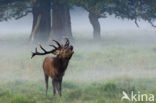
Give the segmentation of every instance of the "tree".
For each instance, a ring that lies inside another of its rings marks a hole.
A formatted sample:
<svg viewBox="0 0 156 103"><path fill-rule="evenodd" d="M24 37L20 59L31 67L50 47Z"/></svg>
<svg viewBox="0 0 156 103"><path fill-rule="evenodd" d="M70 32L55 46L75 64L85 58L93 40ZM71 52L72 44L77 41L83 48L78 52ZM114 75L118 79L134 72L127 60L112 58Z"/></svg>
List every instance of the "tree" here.
<svg viewBox="0 0 156 103"><path fill-rule="evenodd" d="M71 1L66 2L68 1L54 0L52 2L52 34L54 38L58 40L62 39L62 37L68 37L69 39L73 39L71 27L71 23L70 12L70 7L69 2Z"/></svg>
<svg viewBox="0 0 156 103"><path fill-rule="evenodd" d="M98 19L102 17L103 18L107 17L109 15L115 15L115 17L123 19L127 19L134 20L136 25L139 27L137 21L141 19L147 21L154 27L156 27L153 23L153 22L156 18L156 1L154 0L78 0L76 4L84 8L89 12L89 17L91 25L92 24L94 31L93 29L93 33L94 39L99 39L101 38L100 33L100 25Z"/></svg>
<svg viewBox="0 0 156 103"><path fill-rule="evenodd" d="M67 36L71 39L74 37L72 37L71 26L70 9L70 5L71 1L55 0L46 0L42 1L44 0L20 0L1 0L0 3L0 8L2 8L2 12L0 14L0 20L9 20L13 18L16 19L22 18L22 17L27 15L30 13L32 13L33 17L33 21L32 30L31 34L29 38L30 41L46 41L48 40L50 35L50 31L52 31L53 37L54 38L58 39L62 39L62 37ZM51 20L51 7L53 16L52 19L52 23ZM52 29L51 27L52 24ZM12 12L9 12L10 11Z"/></svg>
<svg viewBox="0 0 156 103"><path fill-rule="evenodd" d="M23 17L29 15L27 14L32 13L33 17L32 30L31 34L29 38L30 41L47 41L49 38L51 27L51 15L50 11L51 9L51 5L50 0L18 0L1 0L0 3L0 10L1 8L0 17L0 21L6 21L12 19L19 19Z"/></svg>
<svg viewBox="0 0 156 103"><path fill-rule="evenodd" d="M92 25L93 29L93 38L97 40L101 39L101 29L99 19L102 18L106 18L106 14L110 11L106 10L110 2L108 1L110 0L78 0L76 3L77 5L82 7L89 12L89 13L88 17L91 25Z"/></svg>
<svg viewBox="0 0 156 103"><path fill-rule="evenodd" d="M34 0L32 1L33 9L32 7L33 20L32 31L29 39L32 41L42 41L44 42L48 40L50 35L51 23L51 15L50 11L51 9L51 5L50 0Z"/></svg>
<svg viewBox="0 0 156 103"><path fill-rule="evenodd" d="M99 19L100 18L104 16L97 15L93 12L89 11L89 16L88 14L89 20L93 28L93 38L97 40L101 39L101 29Z"/></svg>

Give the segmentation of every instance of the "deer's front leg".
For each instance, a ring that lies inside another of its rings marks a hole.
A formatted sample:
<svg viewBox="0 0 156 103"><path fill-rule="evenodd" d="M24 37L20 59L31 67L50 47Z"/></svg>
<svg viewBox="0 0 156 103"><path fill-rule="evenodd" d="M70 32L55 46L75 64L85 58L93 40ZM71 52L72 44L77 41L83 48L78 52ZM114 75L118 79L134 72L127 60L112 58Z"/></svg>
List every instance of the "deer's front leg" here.
<svg viewBox="0 0 156 103"><path fill-rule="evenodd" d="M56 91L56 82L53 78L52 82L53 88L53 94L55 97Z"/></svg>

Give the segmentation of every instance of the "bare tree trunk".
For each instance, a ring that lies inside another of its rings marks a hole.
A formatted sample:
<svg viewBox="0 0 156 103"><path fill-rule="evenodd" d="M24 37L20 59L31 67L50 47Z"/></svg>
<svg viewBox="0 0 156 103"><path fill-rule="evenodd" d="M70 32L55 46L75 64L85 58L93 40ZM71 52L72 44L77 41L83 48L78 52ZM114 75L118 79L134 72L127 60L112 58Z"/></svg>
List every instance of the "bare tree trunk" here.
<svg viewBox="0 0 156 103"><path fill-rule="evenodd" d="M70 10L69 6L67 6L69 5L65 3L61 3L57 0L53 0L52 5L53 3L52 8L52 37L55 39L59 40L63 38L64 37L68 37L69 39L73 39L72 35L71 26Z"/></svg>
<svg viewBox="0 0 156 103"><path fill-rule="evenodd" d="M94 14L89 12L89 19L91 24L93 28L93 38L96 39L101 39L101 31L100 24L98 19L100 18Z"/></svg>
<svg viewBox="0 0 156 103"><path fill-rule="evenodd" d="M33 13L32 11L33 17L33 22L32 31L29 39L31 40L29 41L40 41L44 42L48 40L50 34L51 24L51 19L50 8L51 4L50 6L50 0L34 0L33 5Z"/></svg>

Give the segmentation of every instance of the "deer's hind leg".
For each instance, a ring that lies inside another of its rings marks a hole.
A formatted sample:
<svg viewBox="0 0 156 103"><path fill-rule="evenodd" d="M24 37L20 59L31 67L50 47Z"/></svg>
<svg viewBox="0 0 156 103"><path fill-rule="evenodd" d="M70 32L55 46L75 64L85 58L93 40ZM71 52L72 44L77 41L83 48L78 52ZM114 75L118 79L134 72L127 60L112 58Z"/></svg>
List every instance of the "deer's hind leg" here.
<svg viewBox="0 0 156 103"><path fill-rule="evenodd" d="M46 88L46 95L47 97L48 88L48 84L49 76L45 74L45 78Z"/></svg>

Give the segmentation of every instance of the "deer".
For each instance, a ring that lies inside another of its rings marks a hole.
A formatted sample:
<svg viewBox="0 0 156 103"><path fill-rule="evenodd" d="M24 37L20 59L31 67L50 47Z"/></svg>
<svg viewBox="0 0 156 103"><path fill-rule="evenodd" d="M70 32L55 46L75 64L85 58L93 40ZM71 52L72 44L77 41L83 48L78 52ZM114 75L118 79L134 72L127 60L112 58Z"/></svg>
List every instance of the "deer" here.
<svg viewBox="0 0 156 103"><path fill-rule="evenodd" d="M61 94L62 84L62 80L68 65L69 61L74 53L73 48L73 47L70 43L68 38L65 38L66 40L65 44L63 45L58 42L59 41L53 40L57 45L58 46L52 45L48 45L54 48L53 49L49 51L46 50L40 45L41 50L43 50L43 53L37 51L37 47L35 50L35 52L32 52L32 57L30 58L32 58L37 55L44 55L49 54L51 53L55 55L56 56L49 56L45 57L45 58L43 62L43 68L45 80L46 88L46 95L47 97L48 87L48 81L50 76L52 80L53 92L54 97L56 93L57 90L59 96L61 97L62 93Z"/></svg>

